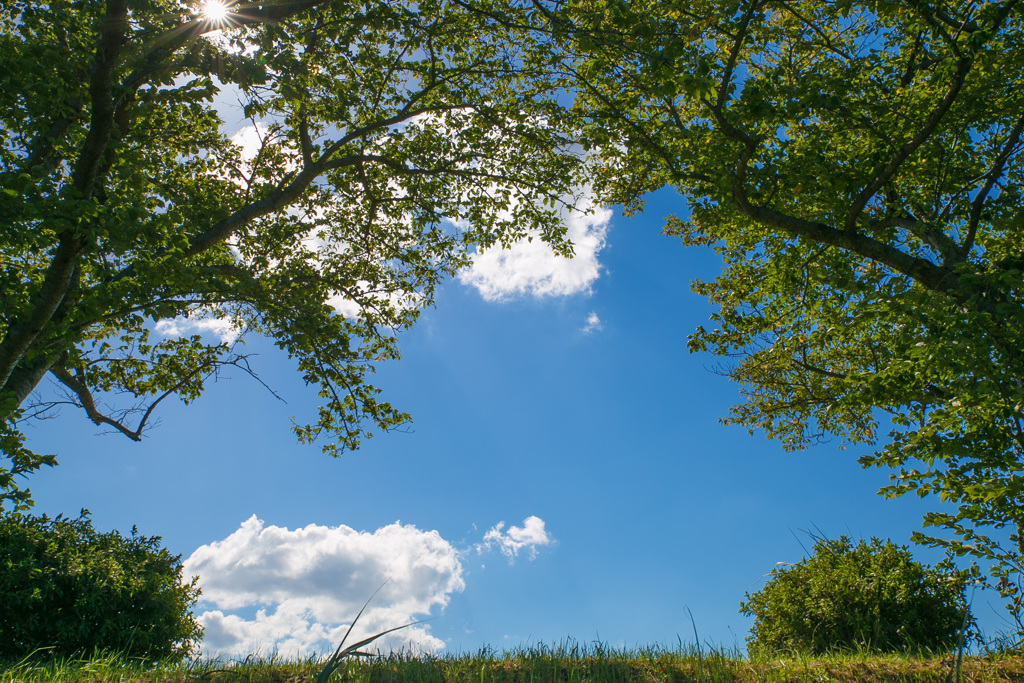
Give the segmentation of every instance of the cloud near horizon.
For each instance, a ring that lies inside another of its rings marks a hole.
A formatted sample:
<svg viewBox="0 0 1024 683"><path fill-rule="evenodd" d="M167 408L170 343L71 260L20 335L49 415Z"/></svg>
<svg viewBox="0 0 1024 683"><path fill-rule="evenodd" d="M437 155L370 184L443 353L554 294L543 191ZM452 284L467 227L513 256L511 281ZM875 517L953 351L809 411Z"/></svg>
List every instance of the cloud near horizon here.
<svg viewBox="0 0 1024 683"><path fill-rule="evenodd" d="M381 588L355 628L349 642L428 616L433 608L445 608L452 594L464 590L463 570L457 550L435 531L423 531L397 522L370 533L357 531L344 525L334 527L312 524L295 530L267 525L254 515L225 539L200 547L184 562L184 576L198 575L202 593L200 607L211 607L196 617L205 630L201 653L205 656L227 656L278 651L287 656L307 656L333 650L366 600ZM429 626L413 626L382 638L370 648L435 652L445 644L430 633ZM226 612L257 608L252 619Z"/></svg>
<svg viewBox="0 0 1024 683"><path fill-rule="evenodd" d="M267 524L254 514L226 538L200 547L184 562L184 577L198 576L202 592L197 619L204 629L201 656L214 658L278 652L287 657L305 657L329 652L336 648L352 619L376 590L380 589L361 617L348 643L427 617L437 608L443 611L453 595L465 589L462 556L474 548L456 549L436 531L426 531L396 522L369 533L341 525L331 527L312 524L292 530ZM496 546L511 562L522 550L535 558L538 546L552 544L542 519L531 515L520 528L499 523L485 534L483 543L475 546L478 555ZM431 633L429 625L415 625L374 641L368 650L434 652L444 648L444 642Z"/></svg>

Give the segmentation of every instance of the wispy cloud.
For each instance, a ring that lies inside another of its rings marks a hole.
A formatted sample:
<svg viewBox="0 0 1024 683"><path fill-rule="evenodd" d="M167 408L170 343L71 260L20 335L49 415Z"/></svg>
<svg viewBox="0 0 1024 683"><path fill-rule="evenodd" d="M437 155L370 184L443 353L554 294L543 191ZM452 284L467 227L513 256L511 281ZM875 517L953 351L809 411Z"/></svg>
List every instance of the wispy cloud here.
<svg viewBox="0 0 1024 683"><path fill-rule="evenodd" d="M494 248L474 254L472 265L459 273L459 282L476 288L482 297L489 301L501 301L528 295L538 298L590 293L593 282L600 276L602 267L597 256L606 244L606 236L612 214L609 209L594 206L589 201L580 206L581 210L592 209L589 213L575 210L565 216L568 239L574 244L574 257L570 259L555 254L546 243L536 237L531 241L525 239L515 243L509 249Z"/></svg>
<svg viewBox="0 0 1024 683"><path fill-rule="evenodd" d="M388 580L360 620L351 638L357 639L428 616L434 607L445 608L452 594L465 588L458 551L435 531L422 531L411 525L392 524L369 534L343 525L332 527L312 524L296 530L266 525L254 515L225 539L200 547L185 561L185 576L198 575L203 594L200 606L209 608L197 617L205 629L202 651L205 656L232 655L277 651L288 656L321 653L334 648L366 599ZM442 641L431 634L428 626L414 626L377 641L381 650L406 648L418 651L434 651L445 647Z"/></svg>
<svg viewBox="0 0 1024 683"><path fill-rule="evenodd" d="M546 530L544 521L536 516L529 516L524 521L522 527L512 526L505 530L505 522L500 522L485 533L483 543L477 546L478 554L489 550L495 546L505 555L509 558L510 563L519 555L520 551L527 552L531 561L537 557L538 547L552 544L553 540Z"/></svg>
<svg viewBox="0 0 1024 683"><path fill-rule="evenodd" d="M588 315L585 326L581 329L584 333L589 334L603 329L603 324L600 318L595 312L592 312Z"/></svg>

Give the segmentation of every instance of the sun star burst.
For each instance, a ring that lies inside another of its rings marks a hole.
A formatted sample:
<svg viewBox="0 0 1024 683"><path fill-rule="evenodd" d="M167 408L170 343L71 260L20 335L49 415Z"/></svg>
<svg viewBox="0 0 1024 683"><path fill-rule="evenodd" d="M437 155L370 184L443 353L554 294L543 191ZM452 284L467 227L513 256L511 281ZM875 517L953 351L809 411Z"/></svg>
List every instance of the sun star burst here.
<svg viewBox="0 0 1024 683"><path fill-rule="evenodd" d="M229 14L229 8L227 4L221 0L207 0L203 3L201 12L204 19L213 22L224 22Z"/></svg>

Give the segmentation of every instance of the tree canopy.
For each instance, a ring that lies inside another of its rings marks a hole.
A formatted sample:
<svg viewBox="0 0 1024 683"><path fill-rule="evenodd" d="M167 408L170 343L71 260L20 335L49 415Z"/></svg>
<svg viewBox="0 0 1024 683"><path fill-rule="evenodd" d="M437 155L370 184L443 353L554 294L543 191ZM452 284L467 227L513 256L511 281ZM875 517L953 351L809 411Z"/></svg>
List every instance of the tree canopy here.
<svg viewBox="0 0 1024 683"><path fill-rule="evenodd" d="M71 403L98 425L138 441L161 400L173 395L189 403L203 392L207 379L229 366L251 373L247 358L231 340L243 333L268 335L289 355L322 399L318 414L300 417L294 430L303 443L318 440L331 453L355 446L374 429L388 430L407 419L365 381L374 363L399 356L394 333L412 323L441 280L465 264L469 245L488 247L535 234L568 255L557 208L568 199L576 159L558 128L557 90L545 86L553 53L515 18L535 10L498 0L472 12L453 0L400 3L378 0L301 0L214 5L206 15L197 3L174 0L13 0L0 7L0 256L0 448L10 462L0 469L0 498L22 508L31 502L17 478L55 460L27 449L20 425ZM225 340L159 333L160 326L185 319L219 323ZM233 130L229 113L250 122L242 132ZM57 391L38 391L48 375Z"/></svg>
<svg viewBox="0 0 1024 683"><path fill-rule="evenodd" d="M743 400L726 419L799 448L832 436L876 447L861 463L893 468L886 496L932 493L955 505L955 512L932 512L924 520L960 536L929 541L994 559L1004 593L1015 593L1009 575L1020 571L1024 544L1024 351L1022 153L1024 122L1024 19L1019 1L694 0L575 0L550 16L573 56L566 73L578 89L576 108L590 119L595 178L604 198L640 211L645 193L668 185L680 193L681 207L664 230L691 245L713 245L726 263L720 278L693 286L718 306L711 325L697 329L688 346L723 357L723 373L742 384Z"/></svg>

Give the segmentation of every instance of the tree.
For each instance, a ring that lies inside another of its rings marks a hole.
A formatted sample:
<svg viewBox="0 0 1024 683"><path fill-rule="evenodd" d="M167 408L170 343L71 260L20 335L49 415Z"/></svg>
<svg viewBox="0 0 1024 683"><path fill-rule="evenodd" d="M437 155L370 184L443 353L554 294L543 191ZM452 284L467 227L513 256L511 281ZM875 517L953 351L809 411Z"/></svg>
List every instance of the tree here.
<svg viewBox="0 0 1024 683"><path fill-rule="evenodd" d="M113 651L128 657L180 660L193 652L203 632L190 611L201 594L195 579L183 584L181 559L160 546L160 538L139 536L134 528L129 538L115 531L101 534L94 529L85 509L78 519L38 517L14 514L0 516L0 648L0 658L18 660L35 654L62 657L92 653L97 650Z"/></svg>
<svg viewBox="0 0 1024 683"><path fill-rule="evenodd" d="M860 463L894 470L885 496L934 494L956 508L927 514L924 524L953 531L954 538L915 535L915 539L990 559L1003 593L1017 598L1024 544L1024 357L1022 150L1024 123L1024 43L1021 2L717 0L639 2L575 0L549 16L572 55L565 73L577 89L577 110L591 121L595 181L605 199L641 211L644 194L667 185L680 193L682 208L664 230L690 245L713 245L725 262L720 278L693 286L718 306L711 329L699 327L689 340L690 351L709 351L727 359L723 372L743 386L743 400L726 419L799 448L831 436L876 447ZM892 422L887 440L880 422Z"/></svg>
<svg viewBox="0 0 1024 683"><path fill-rule="evenodd" d="M556 124L561 110L543 79L553 52L512 20L533 11L508 2L486 0L475 13L450 0L402 3L379 0L287 0L196 4L179 0L11 1L0 8L0 217L0 446L10 465L0 469L0 498L23 508L32 502L16 479L56 460L27 449L20 425L70 403L96 424L139 441L160 401L173 395L189 403L203 392L206 380L228 367L253 372L237 346L200 336L158 335L159 324L187 319L243 333L268 335L289 355L323 400L318 414L294 427L300 442L320 440L329 454L354 447L374 429L387 430L407 420L365 381L374 363L399 356L394 334L413 322L441 280L465 264L471 246L484 248L535 235L569 255L557 209L570 201L571 179L576 162ZM248 150L233 141L225 121L232 99L250 121ZM58 386L57 394L37 390L46 375Z"/></svg>
<svg viewBox="0 0 1024 683"><path fill-rule="evenodd" d="M956 571L949 560L934 568L915 562L907 549L878 539L854 544L845 536L835 540L817 539L811 557L790 565L776 567L763 587L741 603L739 611L756 619L747 642L751 653L802 652L819 655L838 649L869 649L888 652L905 652L909 649L947 651L955 646L959 637L973 623L964 593L970 578L968 573Z"/></svg>

